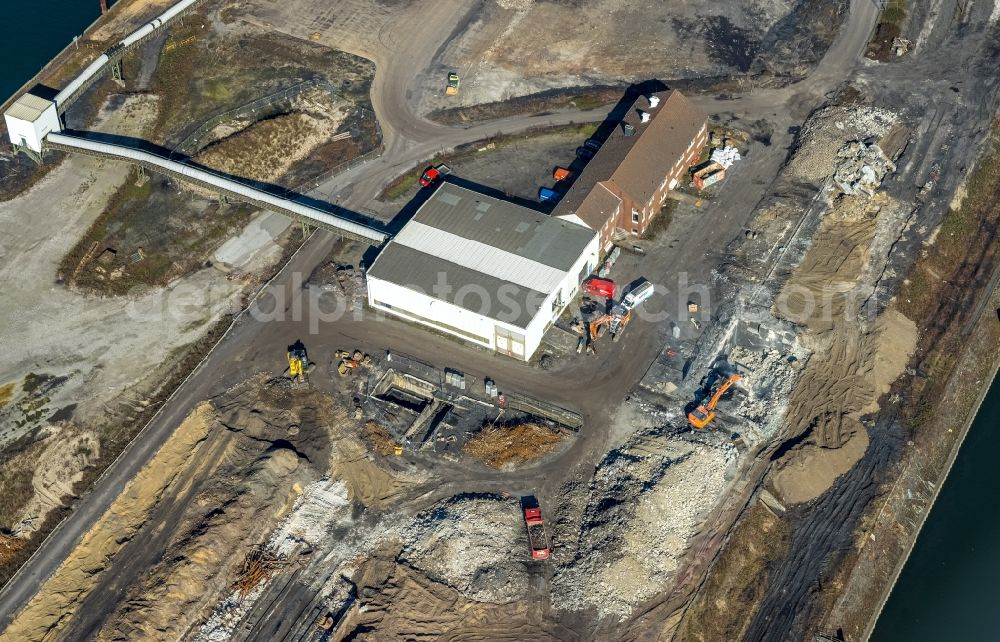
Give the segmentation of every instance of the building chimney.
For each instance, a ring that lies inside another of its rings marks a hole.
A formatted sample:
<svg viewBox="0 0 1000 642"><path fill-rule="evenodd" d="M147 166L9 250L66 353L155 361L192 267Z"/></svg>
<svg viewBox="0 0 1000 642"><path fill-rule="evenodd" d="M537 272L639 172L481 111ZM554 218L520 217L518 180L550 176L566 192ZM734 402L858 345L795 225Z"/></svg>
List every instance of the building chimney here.
<svg viewBox="0 0 1000 642"><path fill-rule="evenodd" d="M651 110L656 108L660 102L660 98L655 95L650 95L648 98L649 107Z"/></svg>
<svg viewBox="0 0 1000 642"><path fill-rule="evenodd" d="M647 112L640 111L640 122L644 124L647 123L651 120L651 113Z"/></svg>

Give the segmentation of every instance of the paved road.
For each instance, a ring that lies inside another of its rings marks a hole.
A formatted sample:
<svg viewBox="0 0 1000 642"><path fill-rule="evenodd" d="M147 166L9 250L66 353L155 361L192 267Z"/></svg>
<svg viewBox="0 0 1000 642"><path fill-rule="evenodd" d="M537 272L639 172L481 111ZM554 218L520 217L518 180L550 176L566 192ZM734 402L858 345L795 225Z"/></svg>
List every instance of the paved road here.
<svg viewBox="0 0 1000 642"><path fill-rule="evenodd" d="M283 370L283 346L300 335L308 341L308 320L282 323L256 321L247 314L164 406L162 410L43 544L18 575L0 593L0 623L4 624L29 600L140 469L160 447L195 405L261 368ZM382 41L404 44L386 48L374 57L378 69L372 91L373 104L382 126L386 149L382 158L339 175L320 187L317 193L335 196L342 206L364 211L385 182L436 152L502 132L516 132L536 125L599 120L606 115L601 111L570 111L544 116L519 116L470 127L445 127L420 118L413 107L419 102L409 93L413 60L430 60L457 20L450 0L419 4L423 15L418 32L408 20L399 19ZM389 321L378 325L344 322L333 324L314 340L320 350L356 345L374 351L389 348L411 353L437 363L462 364L471 374L495 376L499 383L578 408L593 425L606 425L608 404L620 400L645 369L633 359L617 358L626 345L633 354L647 355L647 366L661 344L662 335L650 326L630 328L629 341L611 345L588 369L585 377L569 370L549 374L509 361L459 347L453 342L426 333L417 338L407 326ZM746 172L744 190L730 184L730 193L739 193L725 209L713 213L722 224L694 227L690 247L718 247L721 236L735 235L777 171L791 137L786 127L801 120L851 71L870 34L877 12L870 0L852 0L850 17L837 40L809 78L787 88L757 91L737 99L701 97L696 100L708 113L745 118L764 118L775 124L775 143L758 151L754 168ZM330 234L316 233L267 288L266 296L290 298L289 293L301 292L298 281L326 259L334 241ZM714 259L694 250L672 254L673 259L656 266L663 276L681 270L704 272ZM563 457L566 471L589 450L599 450L608 437L605 433L582 441ZM581 396L580 390L600 392Z"/></svg>

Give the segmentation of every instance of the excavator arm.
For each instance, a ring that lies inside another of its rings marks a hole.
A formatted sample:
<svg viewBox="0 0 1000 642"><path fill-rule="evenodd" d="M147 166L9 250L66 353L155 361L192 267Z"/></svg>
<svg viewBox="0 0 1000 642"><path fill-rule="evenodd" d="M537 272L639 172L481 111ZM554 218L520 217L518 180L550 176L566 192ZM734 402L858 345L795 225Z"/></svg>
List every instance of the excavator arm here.
<svg viewBox="0 0 1000 642"><path fill-rule="evenodd" d="M696 429L703 429L716 417L715 408L721 398L729 389L743 378L740 374L734 373L724 382L715 391L707 405L700 405L690 412L688 415L689 424Z"/></svg>

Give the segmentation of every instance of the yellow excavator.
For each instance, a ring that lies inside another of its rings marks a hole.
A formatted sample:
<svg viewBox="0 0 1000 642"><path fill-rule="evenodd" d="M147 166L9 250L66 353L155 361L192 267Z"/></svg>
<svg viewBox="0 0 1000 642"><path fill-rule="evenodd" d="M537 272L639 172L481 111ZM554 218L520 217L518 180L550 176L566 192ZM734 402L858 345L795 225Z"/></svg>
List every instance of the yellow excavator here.
<svg viewBox="0 0 1000 642"><path fill-rule="evenodd" d="M716 417L715 408L720 399L729 389L743 378L741 374L735 373L731 375L716 388L707 405L699 405L688 414L688 420L693 429L703 429Z"/></svg>

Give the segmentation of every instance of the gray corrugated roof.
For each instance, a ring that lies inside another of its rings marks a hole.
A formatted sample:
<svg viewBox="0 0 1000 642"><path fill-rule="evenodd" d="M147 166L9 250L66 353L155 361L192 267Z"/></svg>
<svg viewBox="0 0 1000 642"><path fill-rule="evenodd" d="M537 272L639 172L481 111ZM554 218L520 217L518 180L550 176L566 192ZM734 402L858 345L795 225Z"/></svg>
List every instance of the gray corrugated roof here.
<svg viewBox="0 0 1000 642"><path fill-rule="evenodd" d="M448 262L395 242L390 242L382 251L368 271L368 276L390 282L425 294L469 310L525 329L537 312L546 295L508 282L489 275ZM435 287L441 283L443 273L448 292L435 292ZM475 292L481 288L489 295L485 302ZM455 299L459 291L467 293L460 302ZM504 292L504 297L499 296L499 292Z"/></svg>
<svg viewBox="0 0 1000 642"><path fill-rule="evenodd" d="M22 94L8 109L5 114L23 121L33 122L37 120L41 115L53 102L32 94Z"/></svg>
<svg viewBox="0 0 1000 642"><path fill-rule="evenodd" d="M443 183L380 253L368 271L369 276L397 284L522 328L528 325L546 296L552 292L585 252L595 235L594 231L575 223L556 219L503 200L497 199L448 183ZM483 308L478 296L470 295L463 302L454 299L463 286L477 286L489 294L491 300ZM443 275L451 292L439 294L432 291ZM506 303L509 299L517 303L513 314ZM499 296L500 292L513 294L506 298Z"/></svg>
<svg viewBox="0 0 1000 642"><path fill-rule="evenodd" d="M428 201L423 204L412 220L433 227L444 230L467 239L480 242L563 271L571 268L593 236L593 231L577 224L551 217L503 200L493 198L450 183L442 183Z"/></svg>

